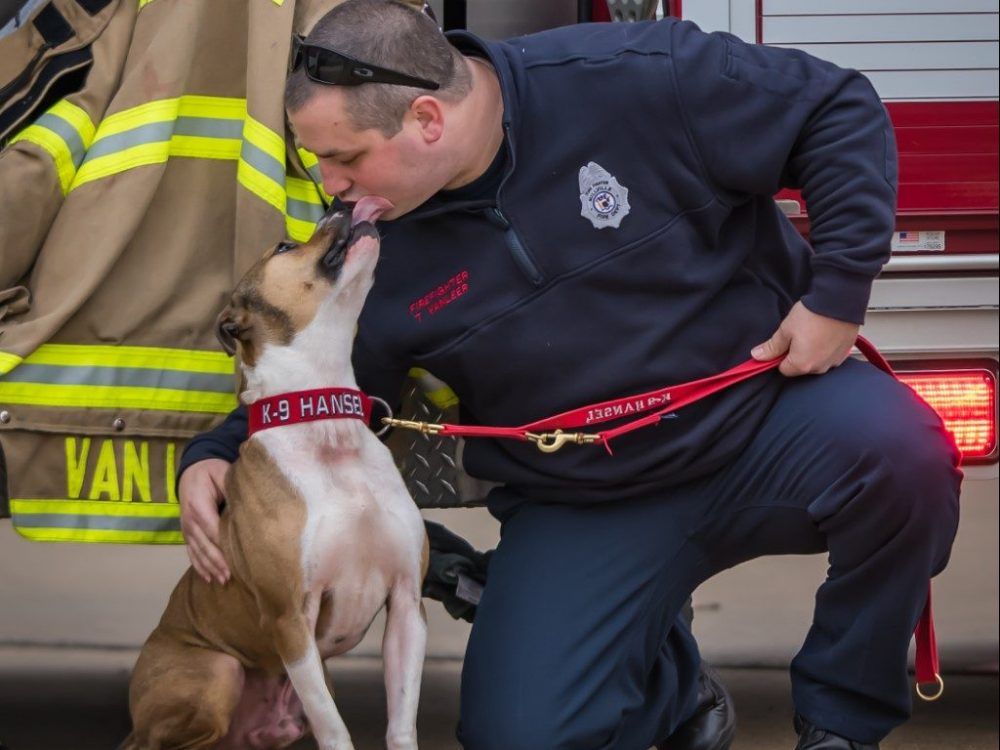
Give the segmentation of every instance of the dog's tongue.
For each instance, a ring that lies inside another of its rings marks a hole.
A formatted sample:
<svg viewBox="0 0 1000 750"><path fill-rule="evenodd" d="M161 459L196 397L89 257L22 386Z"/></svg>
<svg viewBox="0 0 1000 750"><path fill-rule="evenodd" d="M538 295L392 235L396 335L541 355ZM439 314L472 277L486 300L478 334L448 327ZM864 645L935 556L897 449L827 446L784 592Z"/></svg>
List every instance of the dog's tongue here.
<svg viewBox="0 0 1000 750"><path fill-rule="evenodd" d="M370 195L360 198L353 208L351 222L352 227L362 222L375 222L381 214L393 208L393 204L386 199L378 196Z"/></svg>

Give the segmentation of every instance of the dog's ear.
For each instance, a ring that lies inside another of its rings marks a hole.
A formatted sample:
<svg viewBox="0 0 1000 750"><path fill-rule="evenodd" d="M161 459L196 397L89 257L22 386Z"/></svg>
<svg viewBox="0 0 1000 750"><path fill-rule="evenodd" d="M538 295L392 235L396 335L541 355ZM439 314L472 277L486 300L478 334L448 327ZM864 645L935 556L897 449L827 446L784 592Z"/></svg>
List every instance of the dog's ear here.
<svg viewBox="0 0 1000 750"><path fill-rule="evenodd" d="M231 303L219 314L216 324L216 335L226 353L230 356L234 356L236 352L236 343L245 333L249 328L247 311L243 307Z"/></svg>

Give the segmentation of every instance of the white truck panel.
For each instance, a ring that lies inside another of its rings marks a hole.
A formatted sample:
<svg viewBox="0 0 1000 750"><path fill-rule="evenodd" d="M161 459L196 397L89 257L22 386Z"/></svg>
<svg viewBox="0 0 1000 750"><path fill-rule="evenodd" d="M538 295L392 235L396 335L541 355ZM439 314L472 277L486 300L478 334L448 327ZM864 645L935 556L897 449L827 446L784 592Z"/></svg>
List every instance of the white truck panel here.
<svg viewBox="0 0 1000 750"><path fill-rule="evenodd" d="M946 9L952 13L997 12L997 0L914 0L762 0L763 15L795 15L892 14L939 13Z"/></svg>
<svg viewBox="0 0 1000 750"><path fill-rule="evenodd" d="M885 70L889 71L910 70L967 70L972 69L995 70L1000 53L1000 41L979 41L975 42L902 42L890 44L860 43L845 43L774 45L794 47L841 66L867 71Z"/></svg>
<svg viewBox="0 0 1000 750"><path fill-rule="evenodd" d="M1000 13L952 14L932 14L844 16L764 16L762 41L766 43L787 44L818 43L853 41L884 42L942 41L967 40L971 41L996 40L1000 35Z"/></svg>
<svg viewBox="0 0 1000 750"><path fill-rule="evenodd" d="M1000 93L1000 84L995 70L964 70L960 71L944 70L918 71L862 71L871 81L875 89L883 100L945 100L968 99L996 99Z"/></svg>

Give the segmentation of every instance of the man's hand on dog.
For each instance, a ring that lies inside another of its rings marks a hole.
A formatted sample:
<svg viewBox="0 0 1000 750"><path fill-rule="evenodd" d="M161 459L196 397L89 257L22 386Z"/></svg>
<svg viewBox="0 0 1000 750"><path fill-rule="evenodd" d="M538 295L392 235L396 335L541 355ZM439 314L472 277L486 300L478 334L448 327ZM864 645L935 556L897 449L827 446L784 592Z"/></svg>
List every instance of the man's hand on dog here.
<svg viewBox="0 0 1000 750"><path fill-rule="evenodd" d="M856 324L820 315L811 311L800 301L795 304L772 337L752 350L753 358L760 361L774 359L787 352L788 356L779 367L781 373L789 377L811 374L822 374L844 362L848 357L857 337L860 326Z"/></svg>
<svg viewBox="0 0 1000 750"><path fill-rule="evenodd" d="M224 500L224 480L231 463L220 459L206 459L193 464L182 473L178 487L181 516L181 528L186 541L188 554L195 571L208 583L216 582L223 584L230 578L230 572L219 546L220 505Z"/></svg>

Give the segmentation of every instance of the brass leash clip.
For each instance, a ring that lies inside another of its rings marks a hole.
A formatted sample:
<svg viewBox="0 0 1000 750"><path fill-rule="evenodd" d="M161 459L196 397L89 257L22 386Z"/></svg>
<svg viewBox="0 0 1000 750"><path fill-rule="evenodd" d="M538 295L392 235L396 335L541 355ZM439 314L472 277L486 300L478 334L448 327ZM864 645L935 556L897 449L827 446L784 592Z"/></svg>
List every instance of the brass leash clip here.
<svg viewBox="0 0 1000 750"><path fill-rule="evenodd" d="M387 417L382 419L382 423L388 427L398 427L417 431L423 434L428 434L435 435L443 431L445 425L417 421L392 418Z"/></svg>
<svg viewBox="0 0 1000 750"><path fill-rule="evenodd" d="M525 433L526 439L534 443L539 450L546 453L553 453L561 449L565 444L570 443L582 445L594 443L600 441L600 435L585 433L567 433L559 429L549 433Z"/></svg>

